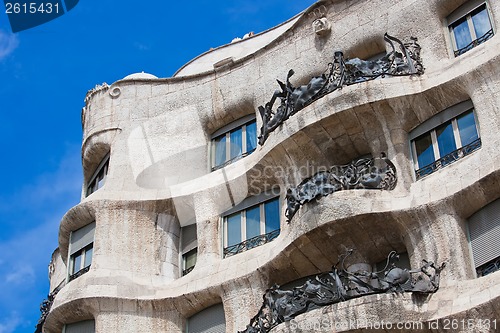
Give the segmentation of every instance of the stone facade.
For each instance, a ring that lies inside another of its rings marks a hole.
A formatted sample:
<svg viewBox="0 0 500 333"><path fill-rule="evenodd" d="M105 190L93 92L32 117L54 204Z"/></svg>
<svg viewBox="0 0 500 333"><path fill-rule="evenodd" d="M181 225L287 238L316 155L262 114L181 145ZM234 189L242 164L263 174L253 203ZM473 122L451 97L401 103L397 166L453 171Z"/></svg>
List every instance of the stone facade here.
<svg viewBox="0 0 500 333"><path fill-rule="evenodd" d="M310 275L329 271L346 249L354 248L357 262L377 263L391 251L407 252L412 267L419 267L423 259L446 263L438 292L422 298L410 293L369 295L309 311L275 327L272 332L310 332L318 329L318 322L331 323L349 320L396 323L403 320L424 323L424 329L408 329L404 331L445 331L445 323L459 323L454 332L494 332L492 328L466 325L468 320L500 319L500 271L477 279L467 233L467 218L500 197L500 66L500 36L495 36L456 58L446 19L467 0L336 0L320 1L295 18L272 30L205 53L184 66L173 78L159 78L146 74L135 74L112 84L95 87L89 94L82 115L83 134L82 159L85 182L80 203L68 211L59 225L59 249L54 252L50 268L51 292L60 287L43 325L44 332L61 332L65 324L94 318L96 332L186 332L186 319L216 303L223 303L227 333L244 330L261 306L263 293L274 284L285 284ZM263 145L247 156L212 172L211 167L211 138L217 130L245 116L255 115L258 129L263 125L257 109L269 101L277 86L276 79L284 80L289 69L296 71L291 79L295 87L324 72L337 50L342 50L346 58L368 59L389 49L383 38L385 33L402 38L417 37L425 70L421 75L386 77L345 86L310 103L273 131ZM441 112L465 100L472 100L481 140L480 149L416 181L409 132ZM285 217L286 191L327 166L343 165L366 155L379 156L382 151L397 169L397 183L392 190L355 189L336 192L301 205L288 224ZM274 241L223 259L223 226L221 215L245 198L280 188L280 234ZM71 233L92 222L96 222L90 271L67 283L67 266ZM180 237L182 227L197 223L197 262L193 270L182 277ZM109 152L109 169L103 187L86 196L87 182ZM500 2L487 1L493 29L500 26ZM362 332L363 327L336 327L336 331Z"/></svg>

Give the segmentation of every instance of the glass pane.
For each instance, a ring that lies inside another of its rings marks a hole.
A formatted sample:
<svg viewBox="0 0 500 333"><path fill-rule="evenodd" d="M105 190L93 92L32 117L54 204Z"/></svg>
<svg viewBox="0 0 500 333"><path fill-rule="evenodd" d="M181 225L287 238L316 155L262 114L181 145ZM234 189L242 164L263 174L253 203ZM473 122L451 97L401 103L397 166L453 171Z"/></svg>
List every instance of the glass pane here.
<svg viewBox="0 0 500 333"><path fill-rule="evenodd" d="M462 147L467 145L478 139L478 135L474 117L473 111L471 110L459 116L457 119L458 126L462 145Z"/></svg>
<svg viewBox="0 0 500 333"><path fill-rule="evenodd" d="M197 257L197 249L193 249L184 255L184 270L188 269L195 266Z"/></svg>
<svg viewBox="0 0 500 333"><path fill-rule="evenodd" d="M231 246L242 242L241 237L241 214L237 213L226 218L227 228L227 246Z"/></svg>
<svg viewBox="0 0 500 333"><path fill-rule="evenodd" d="M230 132L230 159L232 159L242 154L242 127L237 129Z"/></svg>
<svg viewBox="0 0 500 333"><path fill-rule="evenodd" d="M252 151L256 148L257 142L257 137L256 122L254 121L252 122L247 124L246 127L246 138L247 152L251 152Z"/></svg>
<svg viewBox="0 0 500 333"><path fill-rule="evenodd" d="M490 30L491 30L491 25L487 11L485 5L482 6L471 13L471 16L473 23L476 35L478 39L483 36Z"/></svg>
<svg viewBox="0 0 500 333"><path fill-rule="evenodd" d="M265 203L264 208L265 212L266 230L265 232L268 233L275 230L280 229L280 215L279 198L276 198L272 200Z"/></svg>
<svg viewBox="0 0 500 333"><path fill-rule="evenodd" d="M457 149L456 145L453 132L451 121L449 121L436 128L436 133L440 156L442 158Z"/></svg>
<svg viewBox="0 0 500 333"><path fill-rule="evenodd" d="M218 166L223 164L226 160L226 136L225 134L223 135L218 137L213 140L215 159L215 165L213 166Z"/></svg>
<svg viewBox="0 0 500 333"><path fill-rule="evenodd" d="M416 152L419 168L422 168L434 162L435 158L432 145L432 141L430 133L427 133L414 140L415 144Z"/></svg>
<svg viewBox="0 0 500 333"><path fill-rule="evenodd" d="M472 40L467 21L466 17L464 17L452 25L452 28L454 35L457 47L457 50L461 49L468 45L468 44L472 42Z"/></svg>
<svg viewBox="0 0 500 333"><path fill-rule="evenodd" d="M87 249L86 248L85 255L84 267L87 267L91 265L93 252L93 247L91 247Z"/></svg>
<svg viewBox="0 0 500 333"><path fill-rule="evenodd" d="M72 274L74 274L78 272L81 268L82 258L82 254L80 251L79 254L75 254L73 258L73 267Z"/></svg>
<svg viewBox="0 0 500 333"><path fill-rule="evenodd" d="M249 239L256 236L260 235L260 206L256 206L246 210L246 239Z"/></svg>

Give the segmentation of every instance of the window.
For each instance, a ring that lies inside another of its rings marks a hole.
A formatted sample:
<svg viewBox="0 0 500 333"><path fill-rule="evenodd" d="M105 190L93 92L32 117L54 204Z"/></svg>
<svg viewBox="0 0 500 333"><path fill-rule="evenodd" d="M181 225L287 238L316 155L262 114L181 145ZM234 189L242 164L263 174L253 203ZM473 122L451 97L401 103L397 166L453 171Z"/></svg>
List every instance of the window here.
<svg viewBox="0 0 500 333"><path fill-rule="evenodd" d="M201 311L192 316L187 320L186 326L186 333L225 333L226 331L225 317L224 313L223 304L219 303Z"/></svg>
<svg viewBox="0 0 500 333"><path fill-rule="evenodd" d="M96 170L88 183L87 187L86 196L88 196L93 193L99 189L104 185L108 171L109 165L109 152L107 155L102 161Z"/></svg>
<svg viewBox="0 0 500 333"><path fill-rule="evenodd" d="M95 321L93 320L84 320L86 321L82 321L74 323L64 325L63 333L94 333L95 331Z"/></svg>
<svg viewBox="0 0 500 333"><path fill-rule="evenodd" d="M472 253L474 265L478 277L484 276L500 270L500 199L497 199L472 215L468 220L469 241Z"/></svg>
<svg viewBox="0 0 500 333"><path fill-rule="evenodd" d="M223 216L224 238L224 258L264 244L275 239L279 235L280 229L280 211L279 198L277 197L268 200L268 195L260 195L262 196L248 198L239 205L227 212Z"/></svg>
<svg viewBox="0 0 500 333"><path fill-rule="evenodd" d="M255 116L251 116L245 117L221 129L214 134L212 140L212 170L216 170L252 153L257 148L257 133Z"/></svg>
<svg viewBox="0 0 500 333"><path fill-rule="evenodd" d="M190 225L182 227L181 230L181 243L182 265L182 276L186 275L194 269L197 259L197 230L196 223Z"/></svg>
<svg viewBox="0 0 500 333"><path fill-rule="evenodd" d="M93 222L71 233L70 240L69 256L68 275L68 281L70 281L89 271L91 265L93 254L93 246L94 238L95 222Z"/></svg>
<svg viewBox="0 0 500 333"><path fill-rule="evenodd" d="M492 37L494 33L487 4L484 0L472 0L460 7L453 13L448 18L449 29L452 40L454 52L454 56L458 56L468 51L474 47L486 41Z"/></svg>
<svg viewBox="0 0 500 333"><path fill-rule="evenodd" d="M416 178L419 179L473 152L481 147L481 142L473 108L472 102L470 100L458 104L445 110L422 124L410 133L411 147L416 174Z"/></svg>

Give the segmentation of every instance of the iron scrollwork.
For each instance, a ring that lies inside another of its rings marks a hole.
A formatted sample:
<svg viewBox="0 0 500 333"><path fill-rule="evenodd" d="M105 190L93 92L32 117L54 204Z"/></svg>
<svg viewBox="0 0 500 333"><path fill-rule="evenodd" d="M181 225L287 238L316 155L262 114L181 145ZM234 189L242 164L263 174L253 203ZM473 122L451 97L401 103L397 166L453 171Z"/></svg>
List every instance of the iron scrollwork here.
<svg viewBox="0 0 500 333"><path fill-rule="evenodd" d="M358 189L374 189L393 190L397 182L396 169L393 163L382 153L380 158L364 158L353 161L346 165L334 166L326 171L321 171L302 181L299 185L294 188L288 188L286 195L287 207L285 213L288 223L301 206L319 197L326 196L335 192L343 190Z"/></svg>
<svg viewBox="0 0 500 333"><path fill-rule="evenodd" d="M341 256L338 264L333 267L331 271L317 275L308 279L304 284L291 290L282 289L279 285L275 285L266 291L263 297L263 303L256 316L251 319L250 323L242 333L265 333L281 323L289 321L298 315L320 307L367 295L382 293L396 293L411 292L423 294L435 293L439 289L440 274L446 263L436 266L433 262L424 260L422 265L419 269L411 270L398 267L394 264L399 258L394 250L388 255L386 264L383 270L376 272L370 272L362 270L351 270L345 268L345 259L354 251L350 250Z"/></svg>
<svg viewBox="0 0 500 333"><path fill-rule="evenodd" d="M37 324L35 327L36 328L35 333L42 333L43 324L44 324L52 306L54 300L58 292L64 287L65 283L63 282L56 288L50 293L48 294L47 299L43 300L41 304L40 305L40 310L41 314Z"/></svg>
<svg viewBox="0 0 500 333"><path fill-rule="evenodd" d="M268 103L258 108L263 121L259 137L259 144L263 145L269 135L273 131L291 116L314 101L344 86L362 82L385 76L404 76L418 74L422 74L424 70L420 56L421 47L417 42L417 38L411 37L409 43L404 43L398 39L385 33L384 40L391 46L392 50L379 59L373 60L362 60L358 58L346 59L341 51L335 51L333 62L328 64L328 68L322 75L313 77L307 85L294 87L290 81L294 73L293 68L289 71L285 83L277 80L281 90L276 90ZM273 111L275 102L279 97L280 105Z"/></svg>

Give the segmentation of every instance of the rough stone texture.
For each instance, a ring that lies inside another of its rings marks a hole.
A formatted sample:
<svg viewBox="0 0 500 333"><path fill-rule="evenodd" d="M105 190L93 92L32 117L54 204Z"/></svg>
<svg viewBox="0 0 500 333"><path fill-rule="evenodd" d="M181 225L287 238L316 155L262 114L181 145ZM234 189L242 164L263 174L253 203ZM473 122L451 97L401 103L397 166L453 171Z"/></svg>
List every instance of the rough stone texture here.
<svg viewBox="0 0 500 333"><path fill-rule="evenodd" d="M45 332L60 332L63 324L95 317L97 332L183 332L186 318L214 304L223 302L228 333L243 329L261 305L263 292L275 283L283 284L305 276L329 270L347 248L356 248L356 260L374 263L383 259L389 251L408 252L413 268L423 259L449 263L441 277L442 288L428 299L410 295L375 295L352 300L302 315L296 319L313 324L323 318L335 323L350 318L396 322L403 318L429 324L435 321L496 318L500 317L500 272L475 280L465 226L468 217L500 196L500 115L500 40L497 36L457 58L452 55L445 18L466 0L336 0L320 1L286 26L282 35L268 39L266 47L255 47L258 36L209 52L186 66L173 79L130 78L114 82L110 87L93 91L82 113L83 130L82 157L85 180L90 178L104 156L110 151L109 170L105 186L86 198L82 189L82 201L62 218L59 231L59 254L54 254L51 290L65 280L70 232L96 220L93 262L89 272L68 283L57 296L45 325ZM418 37L426 73L419 77L390 77L348 86L319 99L287 120L252 154L220 170L210 172L210 139L216 130L244 116L255 113L259 129L258 105L265 105L277 88L276 79L284 80L289 69L294 68L293 85L303 84L326 69L336 50L343 50L346 56L366 58L385 50L384 32L401 38ZM394 191L344 190L303 206L288 225L285 221L283 193L281 197L281 234L275 241L222 260L222 223L219 215L251 194L278 187L282 192L323 168L343 164L366 154L377 156L384 150L397 168L398 182ZM444 109L468 99L473 101L482 141L482 149L416 182L407 133ZM180 276L179 228L197 222L198 260L193 272ZM228 49L244 55L219 68L201 73L210 61L221 60ZM313 20L324 16L332 25L330 34L317 37L312 28ZM490 0L494 27L500 26L500 3ZM288 323L277 326L274 332L311 332ZM456 332L487 332L476 328ZM426 331L445 332L442 326ZM368 331L360 328L336 331Z"/></svg>

